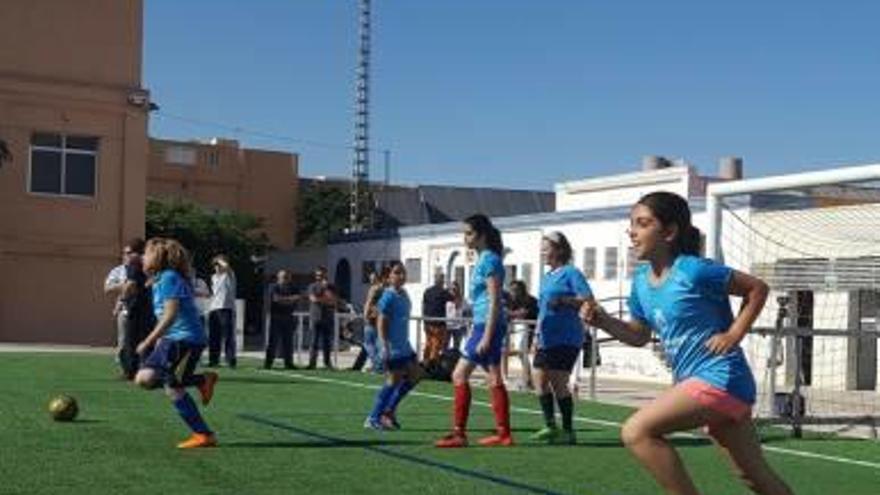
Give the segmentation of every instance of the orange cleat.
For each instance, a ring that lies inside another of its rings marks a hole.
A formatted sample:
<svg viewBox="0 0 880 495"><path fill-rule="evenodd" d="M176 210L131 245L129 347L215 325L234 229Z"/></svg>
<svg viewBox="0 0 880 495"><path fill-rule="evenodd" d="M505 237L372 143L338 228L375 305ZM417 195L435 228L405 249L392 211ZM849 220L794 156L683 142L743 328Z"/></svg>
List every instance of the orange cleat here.
<svg viewBox="0 0 880 495"><path fill-rule="evenodd" d="M514 443L512 436L508 433L506 434L501 433L485 437L479 440L479 444L483 446L512 446Z"/></svg>
<svg viewBox="0 0 880 495"><path fill-rule="evenodd" d="M435 447L440 448L460 448L467 447L468 443L466 435L462 432L457 432L457 431L448 434L435 442Z"/></svg>
<svg viewBox="0 0 880 495"><path fill-rule="evenodd" d="M206 372L204 375L204 383L198 387L201 397L202 404L206 406L209 404L213 396L215 386L219 378L218 374L214 372Z"/></svg>
<svg viewBox="0 0 880 495"><path fill-rule="evenodd" d="M212 433L207 434L199 433L193 433L188 439L178 444L178 449L189 449L213 447L217 445L217 441L216 436Z"/></svg>

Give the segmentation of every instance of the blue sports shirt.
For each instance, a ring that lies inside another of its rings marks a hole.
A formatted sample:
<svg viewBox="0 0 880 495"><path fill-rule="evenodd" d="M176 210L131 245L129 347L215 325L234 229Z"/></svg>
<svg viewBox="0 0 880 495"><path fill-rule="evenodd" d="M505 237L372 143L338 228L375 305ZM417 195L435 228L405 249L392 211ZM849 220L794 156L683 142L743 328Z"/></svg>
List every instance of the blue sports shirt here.
<svg viewBox="0 0 880 495"><path fill-rule="evenodd" d="M561 297L571 297L584 298L592 296L592 291L583 274L576 268L569 263L545 274L542 279L539 293L538 338L538 347L544 349L559 346L565 346L582 347L584 339L584 328L579 316L579 309L568 305L551 307L552 302Z"/></svg>
<svg viewBox="0 0 880 495"><path fill-rule="evenodd" d="M737 346L723 355L714 354L704 345L713 336L727 331L734 320L728 294L728 288L733 270L726 266L704 258L682 254L676 258L665 279L655 287L649 280L650 265L642 265L635 271L629 305L633 318L644 322L658 334L677 383L693 376L750 404L755 403L755 382L741 347Z"/></svg>
<svg viewBox="0 0 880 495"><path fill-rule="evenodd" d="M390 353L389 359L397 359L416 354L409 341L409 320L411 309L411 302L405 290L398 291L391 287L387 287L383 292L376 305L378 310L388 321L387 337Z"/></svg>
<svg viewBox="0 0 880 495"><path fill-rule="evenodd" d="M176 270L166 269L156 275L152 290L153 296L153 309L157 320L161 320L166 300L173 299L178 299L178 312L175 319L163 337L172 340L183 341L204 346L206 339L205 334L197 307L194 300L192 286Z"/></svg>
<svg viewBox="0 0 880 495"><path fill-rule="evenodd" d="M470 298L472 302L474 324L487 322L489 310L489 295L487 289L487 279L492 276L497 277L499 284L499 290L504 285L505 273L500 256L489 249L486 249L480 252L471 277L470 292ZM499 299L498 308L499 314L496 323L501 325L504 321L503 305Z"/></svg>

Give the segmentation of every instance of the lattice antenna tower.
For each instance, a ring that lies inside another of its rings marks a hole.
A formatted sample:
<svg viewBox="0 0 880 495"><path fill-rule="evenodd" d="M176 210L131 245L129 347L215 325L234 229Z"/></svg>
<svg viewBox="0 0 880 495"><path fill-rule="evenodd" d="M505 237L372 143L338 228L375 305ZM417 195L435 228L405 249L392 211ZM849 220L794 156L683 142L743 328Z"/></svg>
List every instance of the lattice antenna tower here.
<svg viewBox="0 0 880 495"><path fill-rule="evenodd" d="M371 43L371 13L370 0L358 0L359 10L359 43L356 73L354 140L350 200L350 219L349 224L351 231L360 231L372 228L373 209L369 188L369 82Z"/></svg>

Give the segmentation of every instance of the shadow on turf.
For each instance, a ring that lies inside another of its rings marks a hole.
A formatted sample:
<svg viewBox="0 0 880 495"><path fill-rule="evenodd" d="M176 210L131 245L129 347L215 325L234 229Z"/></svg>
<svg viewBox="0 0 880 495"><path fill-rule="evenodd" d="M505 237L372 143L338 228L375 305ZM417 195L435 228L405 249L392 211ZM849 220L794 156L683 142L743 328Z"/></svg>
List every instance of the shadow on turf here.
<svg viewBox="0 0 880 495"><path fill-rule="evenodd" d="M224 442L220 445L224 448L287 448L310 449L362 448L367 447L387 446L420 445L425 442L381 439L364 439L362 440L348 440L331 442L327 441L278 442L280 441L256 442Z"/></svg>
<svg viewBox="0 0 880 495"><path fill-rule="evenodd" d="M319 383L310 381L299 381L295 379L285 378L250 377L246 376L239 376L221 375L219 383L242 383L260 385L315 385Z"/></svg>

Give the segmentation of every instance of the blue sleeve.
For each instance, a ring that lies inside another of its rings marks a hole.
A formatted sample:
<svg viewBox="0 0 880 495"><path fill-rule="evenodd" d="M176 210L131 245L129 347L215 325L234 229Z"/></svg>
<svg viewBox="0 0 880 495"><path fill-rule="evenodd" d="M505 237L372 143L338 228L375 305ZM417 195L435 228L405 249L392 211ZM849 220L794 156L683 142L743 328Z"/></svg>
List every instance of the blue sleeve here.
<svg viewBox="0 0 880 495"><path fill-rule="evenodd" d="M386 316L391 316L392 308L393 296L390 290L383 291L381 296L376 304L376 306L379 312Z"/></svg>
<svg viewBox="0 0 880 495"><path fill-rule="evenodd" d="M581 271L571 266L569 273L569 282L573 292L580 298L589 297L593 295L592 291L589 285Z"/></svg>
<svg viewBox="0 0 880 495"><path fill-rule="evenodd" d="M704 293L720 296L724 296L728 294L729 286L733 271L730 267L704 258L700 258L695 261L690 270L695 286Z"/></svg>
<svg viewBox="0 0 880 495"><path fill-rule="evenodd" d="M632 319L640 321L647 324L648 320L638 295L638 277L634 277L630 294L627 304Z"/></svg>

